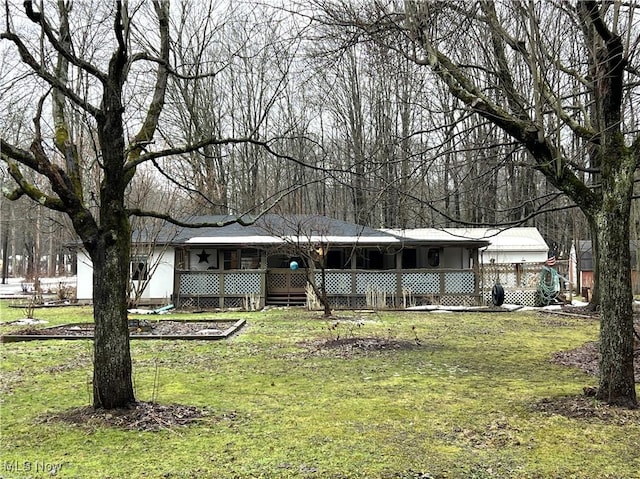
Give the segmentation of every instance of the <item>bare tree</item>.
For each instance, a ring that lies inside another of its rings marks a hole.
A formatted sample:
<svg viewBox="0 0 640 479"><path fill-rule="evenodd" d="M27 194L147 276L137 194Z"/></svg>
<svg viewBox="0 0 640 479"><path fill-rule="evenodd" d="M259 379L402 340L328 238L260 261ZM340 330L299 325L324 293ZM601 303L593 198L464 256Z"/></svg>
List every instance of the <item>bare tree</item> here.
<svg viewBox="0 0 640 479"><path fill-rule="evenodd" d="M626 117L637 97L637 58L633 56L638 43L637 21L640 13L635 5L622 2L602 2L588 1L572 3L499 2L485 1L477 3L410 1L402 5L392 2L373 2L358 10L350 3L325 5L323 22L341 25L349 30L349 37L388 45L402 55L421 65L472 113L503 130L518 147L527 150L533 168L542 173L550 184L576 204L587 218L596 247L601 310L600 371L598 398L612 404L637 407L633 366L633 324L629 253L629 218L634 176L640 156L640 138ZM582 161L567 156L566 142L576 138L580 140ZM583 178L584 164L590 174Z"/></svg>
<svg viewBox="0 0 640 479"><path fill-rule="evenodd" d="M94 317L95 321L93 399L94 407L110 408L125 407L134 402L127 311L131 246L131 216L156 217L182 225L189 223L171 216L170 205L160 204L152 212L127 203L127 192L138 169L146 163L155 165L158 175L166 174L159 160L168 157L179 158L212 145L248 143L272 153L272 145L265 140L249 137L218 136L213 132L188 144L154 143L163 110L169 77L188 78L195 76L172 65L170 8L168 2L99 2L72 4L60 0L56 3L44 1L38 11L31 1L25 1L23 13L9 3L5 6L5 30L0 36L2 47L17 53L19 60L11 74L3 77L1 90L6 97L19 97L27 80L31 92L36 92L33 129L18 136L9 136L3 127L0 154L16 187L5 195L12 200L25 196L46 207L67 214L93 263ZM230 217L229 222L251 223L254 217ZM84 128L76 128L70 119L75 115L82 120ZM26 171L32 171L41 182L30 181Z"/></svg>
<svg viewBox="0 0 640 479"><path fill-rule="evenodd" d="M270 220L262 221L262 228L270 234L282 239L284 243L284 250L290 255L301 258L304 264L295 264L294 271L300 266L304 269L307 283L322 306L324 316L329 317L333 314L327 291L326 282L327 256L331 247L329 240L330 228L326 218L313 215L290 215L282 216L272 215Z"/></svg>

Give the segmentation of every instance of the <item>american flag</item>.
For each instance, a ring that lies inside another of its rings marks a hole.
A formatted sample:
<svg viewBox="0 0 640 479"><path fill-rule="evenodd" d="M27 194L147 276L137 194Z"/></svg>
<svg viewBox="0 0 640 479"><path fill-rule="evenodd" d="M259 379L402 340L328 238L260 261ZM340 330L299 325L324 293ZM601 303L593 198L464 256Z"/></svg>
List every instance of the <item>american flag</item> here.
<svg viewBox="0 0 640 479"><path fill-rule="evenodd" d="M545 263L546 266L554 266L556 265L557 261L555 254L551 254L548 258Z"/></svg>

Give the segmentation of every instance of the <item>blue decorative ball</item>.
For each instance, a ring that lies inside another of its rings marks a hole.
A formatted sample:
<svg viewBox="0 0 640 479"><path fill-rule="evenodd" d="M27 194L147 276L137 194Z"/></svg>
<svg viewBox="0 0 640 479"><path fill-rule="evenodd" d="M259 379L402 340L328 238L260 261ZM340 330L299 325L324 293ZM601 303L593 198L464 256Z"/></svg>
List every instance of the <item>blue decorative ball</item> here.
<svg viewBox="0 0 640 479"><path fill-rule="evenodd" d="M297 270L299 266L297 262L295 261L291 261L290 264L290 269L295 271L296 270Z"/></svg>

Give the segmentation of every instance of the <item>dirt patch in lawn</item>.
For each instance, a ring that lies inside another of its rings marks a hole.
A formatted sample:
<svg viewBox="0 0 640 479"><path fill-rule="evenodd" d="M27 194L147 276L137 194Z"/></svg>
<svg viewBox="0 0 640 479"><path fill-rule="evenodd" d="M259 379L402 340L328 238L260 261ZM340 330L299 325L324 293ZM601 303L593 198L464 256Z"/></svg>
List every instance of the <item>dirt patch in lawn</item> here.
<svg viewBox="0 0 640 479"><path fill-rule="evenodd" d="M595 387L584 387L584 395L545 399L538 402L532 407L536 410L551 414L556 414L571 418L575 418L601 422L609 424L623 425L640 421L640 409L631 410L610 406L593 398ZM599 375L599 342L593 341L571 350L558 352L553 355L552 362L566 366L577 368L595 377ZM573 316L595 320L599 320L599 313L582 307L564 307L563 313ZM636 347L634 355L634 366L635 380L640 383L640 342L636 341ZM636 331L640 331L640 319L637 312L634 322Z"/></svg>
<svg viewBox="0 0 640 479"><path fill-rule="evenodd" d="M563 351L554 354L552 360L554 363L577 368L589 374L596 376L599 374L599 342L589 342L582 346L573 350ZM634 370L636 382L640 382L640 344L638 344L634 356Z"/></svg>
<svg viewBox="0 0 640 479"><path fill-rule="evenodd" d="M129 408L116 409L112 410L96 409L90 406L75 408L58 414L50 415L40 418L43 423L60 422L77 426L90 430L106 427L110 427L132 431L153 431L170 430L180 427L189 425L195 422L210 419L214 420L233 419L233 414L224 416L220 418L213 417L209 411L198 407L172 404L166 405L149 402L138 402Z"/></svg>

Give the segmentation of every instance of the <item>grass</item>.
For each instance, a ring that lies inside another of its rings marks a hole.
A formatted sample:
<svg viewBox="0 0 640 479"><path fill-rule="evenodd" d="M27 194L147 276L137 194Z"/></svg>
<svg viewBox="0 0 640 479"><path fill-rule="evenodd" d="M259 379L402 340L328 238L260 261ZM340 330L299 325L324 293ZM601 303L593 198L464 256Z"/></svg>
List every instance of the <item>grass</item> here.
<svg viewBox="0 0 640 479"><path fill-rule="evenodd" d="M356 321L325 322L318 314L293 309L251 313L206 314L217 319L244 317L249 321L244 331L228 341L132 341L134 379L138 400L200 406L210 414L191 426L157 431L130 431L104 426L72 426L52 420L52 416L90 403L91 349L90 341L9 343L2 345L1 477L118 478L520 478L640 479L640 414L614 411L601 416L562 415L536 405L579 395L583 387L597 382L578 370L551 364L550 357L557 351L575 348L598 337L598 323L579 319L553 319L534 313L397 313L360 314ZM343 338L370 337L385 345L397 340L415 344L416 334L422 346L397 349L370 350L320 347L325 341ZM49 321L49 325L90 320L90 308L70 307L36 310L35 316ZM20 317L23 313L0 303L2 321ZM162 318L190 318L206 316L174 314ZM356 315L345 311L341 317Z"/></svg>

